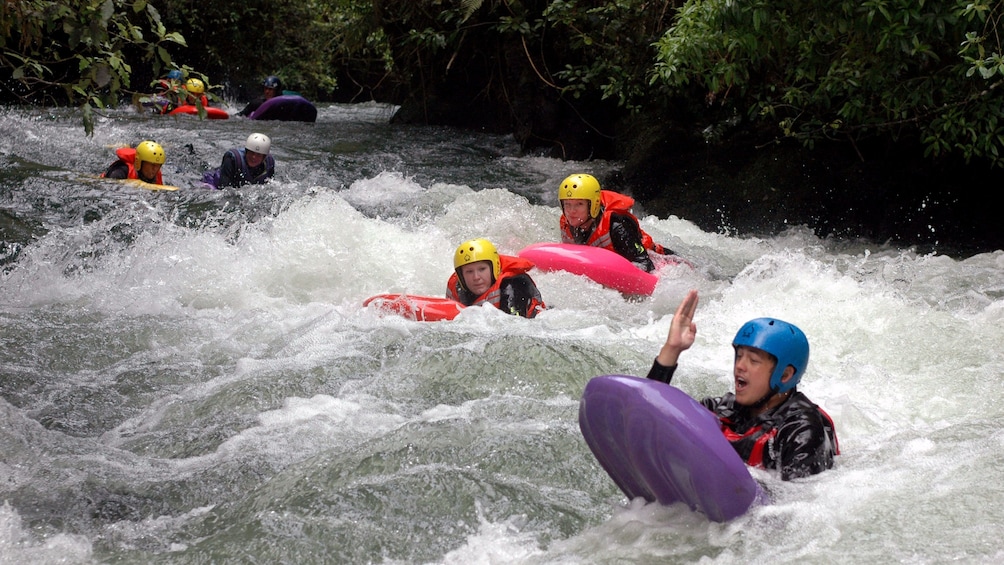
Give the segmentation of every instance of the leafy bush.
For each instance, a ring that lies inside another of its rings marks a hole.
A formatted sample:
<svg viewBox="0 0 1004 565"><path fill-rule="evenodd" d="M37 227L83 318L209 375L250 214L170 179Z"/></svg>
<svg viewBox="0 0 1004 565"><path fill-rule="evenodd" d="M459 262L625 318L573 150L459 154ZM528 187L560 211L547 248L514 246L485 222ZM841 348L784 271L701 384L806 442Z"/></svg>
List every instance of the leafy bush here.
<svg viewBox="0 0 1004 565"><path fill-rule="evenodd" d="M185 45L184 36L166 29L156 8L145 0L22 0L0 3L0 66L20 87L18 91L7 90L23 100L34 103L81 103L85 129L89 135L93 130L93 109L117 103L120 92L130 86L134 62L147 60L158 71L172 62L167 45Z"/></svg>
<svg viewBox="0 0 1004 565"><path fill-rule="evenodd" d="M913 136L923 142L930 157L957 152L968 160L977 156L1004 167L1004 110L997 90L1004 76L997 24L1002 13L1000 1L990 4L986 0L943 2L909 0L777 1L689 0L678 12L673 27L657 42L658 54L651 82L673 89L701 88L710 103L731 107L752 121L775 123L780 137L794 137L809 145L820 139L839 139L854 142L869 136Z"/></svg>

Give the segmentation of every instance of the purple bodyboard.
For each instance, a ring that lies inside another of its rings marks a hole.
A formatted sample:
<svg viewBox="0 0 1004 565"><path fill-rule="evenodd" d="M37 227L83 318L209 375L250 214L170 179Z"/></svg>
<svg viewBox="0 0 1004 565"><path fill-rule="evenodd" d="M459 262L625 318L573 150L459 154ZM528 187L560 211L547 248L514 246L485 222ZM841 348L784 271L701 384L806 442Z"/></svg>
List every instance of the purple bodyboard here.
<svg viewBox="0 0 1004 565"><path fill-rule="evenodd" d="M677 388L657 381L624 375L608 375L593 378L586 385L579 407L580 430L598 462L628 498L642 497L648 501L667 505L682 502L716 522L724 522L744 514L754 503L766 501L766 497L744 463L723 435L716 417L705 407Z"/></svg>
<svg viewBox="0 0 1004 565"><path fill-rule="evenodd" d="M255 110L249 115L249 119L262 120L316 122L317 109L311 102L298 95L279 95L266 100Z"/></svg>

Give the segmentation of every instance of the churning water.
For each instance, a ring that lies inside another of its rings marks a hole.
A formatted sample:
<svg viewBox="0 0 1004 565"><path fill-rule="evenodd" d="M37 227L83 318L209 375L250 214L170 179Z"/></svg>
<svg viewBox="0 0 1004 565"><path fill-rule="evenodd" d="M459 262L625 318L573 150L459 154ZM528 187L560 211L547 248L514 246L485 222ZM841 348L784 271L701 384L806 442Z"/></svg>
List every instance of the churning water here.
<svg viewBox="0 0 1004 565"><path fill-rule="evenodd" d="M0 110L0 325L0 563L562 563L987 563L1004 561L1004 352L1004 252L953 258L855 242L823 241L801 228L764 240L703 231L684 218L643 216L643 228L698 266L665 269L653 297L634 301L567 273L533 274L550 309L533 321L470 308L452 322L424 323L383 316L361 306L367 297L387 291L442 296L456 244L471 237L487 236L505 253L557 237L556 184L570 172L607 173L616 163L573 163L522 155L507 137L387 124L393 107L324 105L315 124L139 116L127 108L110 112L89 139L70 110L28 109ZM628 502L594 461L577 428L578 399L588 378L603 373L645 374L680 300L691 287L699 290L698 341L683 357L675 384L695 397L727 392L731 384L731 338L743 320L768 315L796 322L809 336L813 355L801 389L834 416L842 451L834 471L788 483L756 470L774 500L727 524L714 524L686 509ZM198 189L199 176L254 130L271 135L279 173L272 184L232 191ZM165 181L183 188L176 192L151 192L93 178L113 160L113 146L154 138L168 150Z"/></svg>

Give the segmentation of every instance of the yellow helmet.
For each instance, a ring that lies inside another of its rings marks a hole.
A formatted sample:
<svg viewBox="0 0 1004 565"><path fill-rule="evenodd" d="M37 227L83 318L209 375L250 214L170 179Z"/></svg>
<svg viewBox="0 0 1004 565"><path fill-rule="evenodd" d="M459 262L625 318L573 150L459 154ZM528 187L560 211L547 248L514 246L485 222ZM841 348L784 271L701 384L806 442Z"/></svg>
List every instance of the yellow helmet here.
<svg viewBox="0 0 1004 565"><path fill-rule="evenodd" d="M482 261L490 261L492 266L493 281L497 279L500 273L500 258L497 250L491 242L483 238L478 238L463 242L457 249L454 255L454 266L462 286L466 289L460 270L462 266Z"/></svg>
<svg viewBox="0 0 1004 565"><path fill-rule="evenodd" d="M150 162L162 165L166 162L166 155L162 146L152 141L142 141L136 147L136 160L135 167L139 168L141 162Z"/></svg>
<svg viewBox="0 0 1004 565"><path fill-rule="evenodd" d="M205 86L202 80L195 78L189 78L186 83L186 89L189 93L196 94L203 94L205 91Z"/></svg>
<svg viewBox="0 0 1004 565"><path fill-rule="evenodd" d="M575 199L582 199L590 201L590 217L595 218L599 215L601 206L601 188L599 183L596 178L588 174L573 174L564 179L559 186L558 193L559 203L564 200Z"/></svg>

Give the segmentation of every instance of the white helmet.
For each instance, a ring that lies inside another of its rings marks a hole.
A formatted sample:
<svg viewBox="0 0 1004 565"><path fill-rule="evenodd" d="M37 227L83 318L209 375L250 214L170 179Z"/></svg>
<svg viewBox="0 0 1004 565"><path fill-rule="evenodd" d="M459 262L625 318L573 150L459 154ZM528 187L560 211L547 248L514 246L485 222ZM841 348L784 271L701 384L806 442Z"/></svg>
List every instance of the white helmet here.
<svg viewBox="0 0 1004 565"><path fill-rule="evenodd" d="M245 149L261 154L265 155L269 154L271 142L269 137L260 133L253 133L248 136L245 145Z"/></svg>

